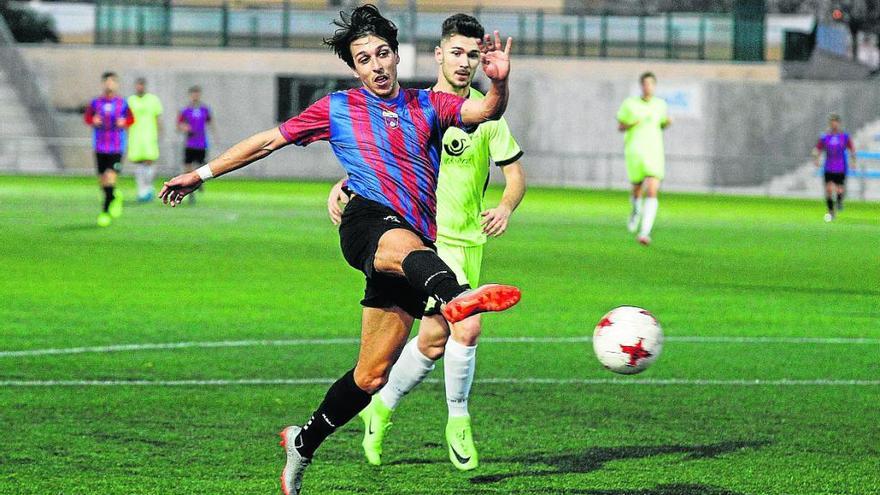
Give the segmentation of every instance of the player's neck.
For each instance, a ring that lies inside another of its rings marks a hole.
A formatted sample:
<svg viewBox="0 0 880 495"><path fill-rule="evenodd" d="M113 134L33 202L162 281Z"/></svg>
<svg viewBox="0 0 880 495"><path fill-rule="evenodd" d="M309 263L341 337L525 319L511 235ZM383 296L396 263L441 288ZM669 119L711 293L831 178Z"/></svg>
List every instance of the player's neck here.
<svg viewBox="0 0 880 495"><path fill-rule="evenodd" d="M641 97L642 100L647 102L653 99L653 95L647 95L643 94Z"/></svg>
<svg viewBox="0 0 880 495"><path fill-rule="evenodd" d="M441 76L432 88L432 91L439 92L454 94L461 97L466 98L470 95L471 86L469 85L459 88L452 85L445 78Z"/></svg>
<svg viewBox="0 0 880 495"><path fill-rule="evenodd" d="M104 97L109 99L112 98L116 97L116 92L110 91L104 91L103 94Z"/></svg>
<svg viewBox="0 0 880 495"><path fill-rule="evenodd" d="M397 98L400 94L401 89L399 83L396 81L394 87L391 93L387 96L381 96L377 94L365 86L362 88L369 93L377 98L384 100L393 100Z"/></svg>

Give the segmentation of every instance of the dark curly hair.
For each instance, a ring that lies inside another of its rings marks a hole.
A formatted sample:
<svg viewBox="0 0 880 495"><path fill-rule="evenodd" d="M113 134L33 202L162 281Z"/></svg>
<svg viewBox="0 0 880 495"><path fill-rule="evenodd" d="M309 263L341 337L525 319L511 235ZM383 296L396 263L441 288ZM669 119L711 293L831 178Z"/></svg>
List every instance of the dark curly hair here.
<svg viewBox="0 0 880 495"><path fill-rule="evenodd" d="M338 57L347 63L349 67L354 68L354 61L350 46L354 40L369 35L374 35L386 41L394 53L398 52L397 27L393 22L382 16L377 7L371 4L366 4L355 9L349 15L345 11L340 12L340 18L333 21L334 25L338 27L331 38L323 40L325 44L332 48Z"/></svg>
<svg viewBox="0 0 880 495"><path fill-rule="evenodd" d="M442 25L442 33L441 38L446 39L456 34L471 38L477 38L482 40L485 34L484 28L475 17L462 13L458 13L447 18Z"/></svg>

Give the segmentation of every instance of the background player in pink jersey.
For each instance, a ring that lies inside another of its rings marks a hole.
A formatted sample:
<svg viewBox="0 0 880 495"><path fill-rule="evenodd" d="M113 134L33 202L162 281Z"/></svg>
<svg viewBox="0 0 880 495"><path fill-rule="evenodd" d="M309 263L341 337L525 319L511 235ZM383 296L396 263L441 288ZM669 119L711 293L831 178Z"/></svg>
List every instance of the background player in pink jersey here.
<svg viewBox="0 0 880 495"><path fill-rule="evenodd" d="M93 129L93 143L96 156L96 163L99 182L105 195L102 211L97 218L98 226L103 227L109 226L113 218L118 218L122 212L122 195L114 190L118 174L121 170L122 155L126 146L126 129L133 124L134 118L125 99L118 95L119 84L117 75L113 72L105 72L102 76L103 93L91 101L84 114L84 122Z"/></svg>
<svg viewBox="0 0 880 495"><path fill-rule="evenodd" d="M363 5L333 22L339 28L326 42L362 82L363 87L328 95L285 123L244 140L193 173L183 174L166 182L159 196L174 207L208 179L239 169L291 143L303 146L322 139L328 141L347 174L353 198L341 218L340 239L345 261L365 274L366 286L363 300L361 346L356 366L331 386L320 405L303 427L291 426L281 432L287 458L281 481L283 493L300 493L303 475L315 451L328 436L351 419L370 402L370 397L386 383L387 375L407 339L415 319L422 317L429 296L440 302L442 315L452 324L480 312L505 310L520 301L518 288L491 284L470 291L459 284L452 269L437 256L433 244L436 234L436 191L443 131L453 126L473 130L481 123L500 118L506 108L508 93L509 56L512 40L503 45L497 32L481 42L481 64L492 85L485 98L467 100L452 94L400 88L397 78L398 56L397 28L372 5Z"/></svg>
<svg viewBox="0 0 880 495"><path fill-rule="evenodd" d="M841 127L841 117L832 113L829 117L829 129L827 133L821 135L812 153L814 158L816 167L820 167L820 154L825 153L824 176L827 211L824 217L826 222L832 222L836 217L837 211L843 210L846 178L850 164L847 155L848 150L851 159L852 167L856 169L856 151L852 140L848 133L844 132ZM834 196L836 192L836 202Z"/></svg>

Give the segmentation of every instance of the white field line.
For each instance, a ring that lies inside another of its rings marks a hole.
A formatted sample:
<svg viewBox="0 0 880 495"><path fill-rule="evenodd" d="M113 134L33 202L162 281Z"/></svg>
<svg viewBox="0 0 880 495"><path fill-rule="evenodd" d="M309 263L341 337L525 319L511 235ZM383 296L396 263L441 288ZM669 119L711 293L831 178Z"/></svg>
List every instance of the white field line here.
<svg viewBox="0 0 880 495"><path fill-rule="evenodd" d="M763 386L778 387L801 386L853 386L866 387L880 386L880 380L850 380L816 379L796 380L790 379L752 380L678 379L603 378L595 379L514 378L485 378L476 381L483 384L522 385L636 385L659 386L729 386L740 387ZM6 380L0 381L0 387L90 387L141 386L164 387L259 386L283 385L288 386L313 385L328 385L335 382L336 378L307 378L303 379L227 379L205 380ZM428 379L428 383L443 383L442 380Z"/></svg>
<svg viewBox="0 0 880 495"><path fill-rule="evenodd" d="M352 345L360 343L358 338L331 338L325 339L245 340L127 344L99 346L0 351L0 357L21 357L94 353L106 353L149 350L167 350L197 348L219 348L326 345ZM832 338L810 337L741 337L719 336L671 336L665 338L665 342L676 342L706 344L722 343L739 344L761 344L832 345L836 344L859 345L880 345L880 338ZM591 337L487 337L480 340L483 344L501 343L505 344L538 343L554 344L567 343L591 343Z"/></svg>

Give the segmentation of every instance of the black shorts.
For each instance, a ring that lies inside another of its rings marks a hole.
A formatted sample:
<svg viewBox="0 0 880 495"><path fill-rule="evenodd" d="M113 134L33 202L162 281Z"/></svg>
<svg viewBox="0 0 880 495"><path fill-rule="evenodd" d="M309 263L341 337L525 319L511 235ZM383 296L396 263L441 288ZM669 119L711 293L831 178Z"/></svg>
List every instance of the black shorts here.
<svg viewBox="0 0 880 495"><path fill-rule="evenodd" d="M425 238L400 215L391 209L374 201L358 196L354 196L344 210L339 230L341 248L346 261L353 267L364 273L366 278L365 295L361 303L364 307L377 308L399 307L416 319L421 318L426 307L428 296L411 287L405 278L387 274L375 272L373 267L374 259L380 238L387 231L400 228L408 230L420 237L427 247L435 249L433 242Z"/></svg>
<svg viewBox="0 0 880 495"><path fill-rule="evenodd" d="M187 147L184 151L184 164L190 164L194 163L205 164L207 150L203 149L191 148Z"/></svg>
<svg viewBox="0 0 880 495"><path fill-rule="evenodd" d="M845 185L846 179L846 173L842 173L824 172L824 179L826 183L830 182L841 186Z"/></svg>
<svg viewBox="0 0 880 495"><path fill-rule="evenodd" d="M120 173L122 166L122 157L121 153L96 153L96 158L97 172L100 176L110 169Z"/></svg>

